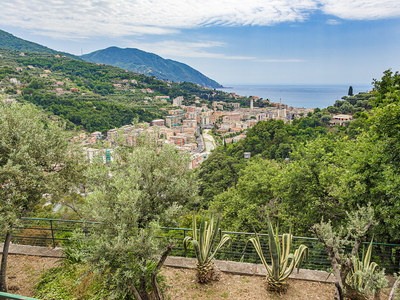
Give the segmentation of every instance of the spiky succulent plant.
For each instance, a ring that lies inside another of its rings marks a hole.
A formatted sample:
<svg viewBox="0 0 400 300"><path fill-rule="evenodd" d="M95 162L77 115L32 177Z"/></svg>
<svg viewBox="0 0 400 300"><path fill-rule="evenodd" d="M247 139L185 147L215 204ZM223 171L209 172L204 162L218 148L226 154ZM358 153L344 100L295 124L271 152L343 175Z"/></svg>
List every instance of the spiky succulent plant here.
<svg viewBox="0 0 400 300"><path fill-rule="evenodd" d="M200 283L205 283L209 282L213 279L215 279L215 268L213 265L212 260L215 256L217 252L226 242L231 241L230 235L224 234L223 236L220 228L220 217L218 217L214 227L214 217L210 212L209 217L209 222L206 221L206 213L203 217L200 226L199 231L197 231L196 217L194 213L192 226L193 232L193 237L188 236L184 239L183 244L186 252L189 241L192 245L197 259L196 270L197 268L197 278ZM213 246L216 241L218 234L220 237L218 245L213 250Z"/></svg>
<svg viewBox="0 0 400 300"><path fill-rule="evenodd" d="M259 236L255 231L255 238L250 238L247 243L251 242L255 249L267 272L268 289L276 291L280 293L286 291L288 285L287 283L287 279L296 266L299 269L304 260L308 260L309 251L308 247L304 245L300 245L298 249L296 249L294 254L290 252L292 240L292 236L291 232L282 235L282 242L279 241L278 228L276 229L276 233L274 236L274 230L270 220L268 217L268 228L269 248L271 260L271 266L268 265L262 250L261 242L260 241Z"/></svg>
<svg viewBox="0 0 400 300"><path fill-rule="evenodd" d="M387 280L384 273L384 270L380 270L380 268L377 263L371 261L372 249L373 241L372 239L366 253L363 254L361 262L357 257L353 261L353 267L350 272L347 276L346 281L348 284L359 292L363 294L373 294L380 291L383 288L387 286Z"/></svg>

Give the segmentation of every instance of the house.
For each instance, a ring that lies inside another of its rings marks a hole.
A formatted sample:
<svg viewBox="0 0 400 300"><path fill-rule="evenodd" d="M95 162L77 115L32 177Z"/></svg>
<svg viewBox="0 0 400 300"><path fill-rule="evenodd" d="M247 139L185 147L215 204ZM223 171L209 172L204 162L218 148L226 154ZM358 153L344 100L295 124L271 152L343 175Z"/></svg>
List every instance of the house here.
<svg viewBox="0 0 400 300"><path fill-rule="evenodd" d="M163 119L159 119L151 121L151 126L164 126L165 122Z"/></svg>
<svg viewBox="0 0 400 300"><path fill-rule="evenodd" d="M71 88L70 91L73 92L78 92L78 89L76 88Z"/></svg>
<svg viewBox="0 0 400 300"><path fill-rule="evenodd" d="M344 125L346 121L352 121L353 119L351 115L348 115L340 114L332 117L331 121L329 122L331 126L338 125L342 126Z"/></svg>
<svg viewBox="0 0 400 300"><path fill-rule="evenodd" d="M10 83L18 85L20 84L20 81L18 79L14 78L10 78Z"/></svg>
<svg viewBox="0 0 400 300"><path fill-rule="evenodd" d="M168 96L155 96L155 99L170 99L170 97Z"/></svg>

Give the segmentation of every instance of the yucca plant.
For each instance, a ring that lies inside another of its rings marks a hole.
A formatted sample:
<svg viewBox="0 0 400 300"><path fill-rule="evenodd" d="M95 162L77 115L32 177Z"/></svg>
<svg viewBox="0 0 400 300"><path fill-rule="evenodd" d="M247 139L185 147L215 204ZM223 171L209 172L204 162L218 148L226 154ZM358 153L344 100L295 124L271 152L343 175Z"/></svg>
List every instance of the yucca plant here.
<svg viewBox="0 0 400 300"><path fill-rule="evenodd" d="M201 283L206 283L219 278L216 278L217 272L215 267L212 262L212 260L215 256L217 252L226 242L231 241L230 235L224 234L223 236L220 227L220 217L218 217L214 227L214 217L210 212L209 218L209 222L206 221L206 213L203 217L200 225L199 232L197 230L196 217L194 213L192 225L193 233L193 237L185 237L183 244L186 252L189 241L193 246L197 260L196 266L197 274L197 280ZM219 243L213 250L213 245L216 241L218 234L220 237Z"/></svg>
<svg viewBox="0 0 400 300"><path fill-rule="evenodd" d="M276 235L274 235L274 230L268 217L268 228L269 248L271 260L271 266L268 265L263 253L261 243L257 232L255 232L255 237L248 240L245 249L246 249L248 243L252 243L267 272L268 289L279 293L286 292L288 284L287 283L287 279L296 266L299 269L304 260L308 260L309 251L308 247L304 245L300 245L298 249L296 249L294 254L290 253L292 241L291 229L289 234L282 234L282 243L279 242L278 227L276 229Z"/></svg>
<svg viewBox="0 0 400 300"><path fill-rule="evenodd" d="M361 262L357 257L353 261L353 267L350 272L347 276L346 280L347 284L359 292L363 294L373 293L379 293L380 289L387 285L386 279L384 275L384 270L380 271L380 268L377 263L371 261L372 249L373 241L372 239L366 253L363 254Z"/></svg>

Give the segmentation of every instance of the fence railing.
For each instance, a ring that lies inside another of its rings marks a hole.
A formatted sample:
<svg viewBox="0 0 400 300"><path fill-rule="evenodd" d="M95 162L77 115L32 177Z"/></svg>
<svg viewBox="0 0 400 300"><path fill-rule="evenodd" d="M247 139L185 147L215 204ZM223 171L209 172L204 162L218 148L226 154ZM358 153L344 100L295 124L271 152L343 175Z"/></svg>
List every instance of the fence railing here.
<svg viewBox="0 0 400 300"><path fill-rule="evenodd" d="M3 292L0 292L0 299L8 299L25 300L38 300L40 299L32 298L24 296L17 295Z"/></svg>
<svg viewBox="0 0 400 300"><path fill-rule="evenodd" d="M81 228L84 232L89 233L91 226L95 226L100 223L69 220L35 218L21 218L23 225L14 229L12 240L13 243L42 246L61 247L68 245L71 234L76 228ZM232 243L221 248L216 255L216 259L224 260L250 262L251 263L261 263L259 258L253 247L249 245L244 253L243 252L247 240L255 234L253 233L233 232L226 231L222 232L228 234L232 237ZM317 270L329 270L331 266L327 256L321 244L316 238L300 237L293 236L292 247L294 249L303 244L309 248L309 261L302 267ZM373 252L372 260L379 264L380 268L385 268L387 273L391 274L395 272L399 273L400 257L400 244L391 244L373 243ZM159 238L175 242L175 246L171 254L175 256L195 257L193 249L189 248L185 251L183 247L183 240L186 236L191 235L192 229L184 228L172 228L162 227L157 235ZM268 234L259 234L259 236L267 262L269 262L268 247ZM367 248L370 244L365 242L359 251L360 257L363 251L363 247ZM350 252L351 246L345 251Z"/></svg>

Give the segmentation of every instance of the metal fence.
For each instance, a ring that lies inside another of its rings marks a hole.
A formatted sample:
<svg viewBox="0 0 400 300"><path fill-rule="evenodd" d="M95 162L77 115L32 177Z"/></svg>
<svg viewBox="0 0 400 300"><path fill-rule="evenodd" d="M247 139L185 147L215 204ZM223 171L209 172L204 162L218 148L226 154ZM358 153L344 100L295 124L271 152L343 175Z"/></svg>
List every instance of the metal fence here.
<svg viewBox="0 0 400 300"><path fill-rule="evenodd" d="M3 292L0 292L0 299L7 299L24 300L38 300L40 299L32 298L24 296L17 295Z"/></svg>
<svg viewBox="0 0 400 300"><path fill-rule="evenodd" d="M22 218L23 226L15 228L12 239L13 243L55 247L62 247L67 245L72 232L77 228L81 228L85 232L89 233L91 226L96 226L97 222L88 222L69 220L46 219L40 218ZM246 243L250 237L254 237L254 233L230 232L226 231L221 233L230 235L232 243L221 248L216 255L216 259L224 260L250 262L251 263L262 263L251 244L243 254ZM331 265L323 248L316 238L298 237L294 236L292 243L292 251L302 244L306 245L309 249L309 261L302 267L317 270L329 270ZM400 244L390 244L374 243L372 260L378 263L380 267L386 269L386 273L391 274L399 272L400 258ZM183 240L187 235L191 236L192 229L182 228L170 228L162 227L157 234L158 237L166 241L171 241L176 244L171 254L175 256L196 257L193 251L190 247L186 252L183 246ZM259 236L267 262L270 262L268 252L268 234L259 234ZM369 244L364 242L359 252L361 258L363 250L368 248ZM351 245L345 250L349 253L351 249Z"/></svg>

